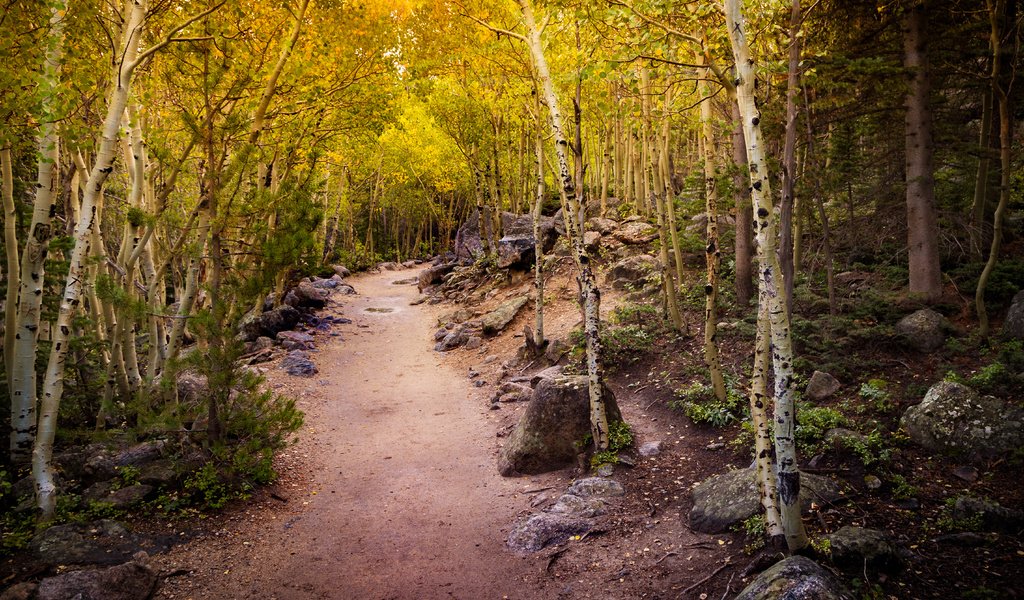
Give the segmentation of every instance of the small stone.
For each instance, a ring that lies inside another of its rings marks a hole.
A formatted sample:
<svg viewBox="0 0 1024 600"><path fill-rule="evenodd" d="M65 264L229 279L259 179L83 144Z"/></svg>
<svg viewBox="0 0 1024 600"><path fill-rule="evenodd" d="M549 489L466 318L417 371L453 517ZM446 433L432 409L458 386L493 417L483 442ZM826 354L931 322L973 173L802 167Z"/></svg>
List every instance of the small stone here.
<svg viewBox="0 0 1024 600"><path fill-rule="evenodd" d="M875 490L879 489L882 485L882 481L876 476L872 475L865 475L863 479L866 487L870 490Z"/></svg>
<svg viewBox="0 0 1024 600"><path fill-rule="evenodd" d="M567 493L584 498L621 496L625 494L625 490L621 484L614 480L601 477L590 477L577 480L569 487Z"/></svg>
<svg viewBox="0 0 1024 600"><path fill-rule="evenodd" d="M638 452L641 457L651 457L659 455L662 451L663 447L663 442L659 440L653 441L646 442L639 447Z"/></svg>
<svg viewBox="0 0 1024 600"><path fill-rule="evenodd" d="M467 341L465 345L466 348L471 350L480 348L483 344L483 340L478 336L470 336Z"/></svg>
<svg viewBox="0 0 1024 600"><path fill-rule="evenodd" d="M470 369L468 373L468 378L473 379L477 378L480 374L479 372L472 369Z"/></svg>
<svg viewBox="0 0 1024 600"><path fill-rule="evenodd" d="M723 449L725 447L725 443L720 441L709 442L705 447L705 449L711 451L715 451Z"/></svg>
<svg viewBox="0 0 1024 600"><path fill-rule="evenodd" d="M967 465L962 465L955 468L954 467L953 474L960 479L969 483L972 483L978 480L979 476L979 472L977 468Z"/></svg>
<svg viewBox="0 0 1024 600"><path fill-rule="evenodd" d="M486 381L478 379L474 381L474 386L480 388L478 387L482 387L486 385Z"/></svg>
<svg viewBox="0 0 1024 600"><path fill-rule="evenodd" d="M601 464L597 469L596 474L600 477L609 477L614 474L614 465L610 464Z"/></svg>
<svg viewBox="0 0 1024 600"><path fill-rule="evenodd" d="M809 381L805 392L805 396L812 401L818 401L826 399L838 391L842 387L840 382L836 378L829 374L821 371L814 371Z"/></svg>

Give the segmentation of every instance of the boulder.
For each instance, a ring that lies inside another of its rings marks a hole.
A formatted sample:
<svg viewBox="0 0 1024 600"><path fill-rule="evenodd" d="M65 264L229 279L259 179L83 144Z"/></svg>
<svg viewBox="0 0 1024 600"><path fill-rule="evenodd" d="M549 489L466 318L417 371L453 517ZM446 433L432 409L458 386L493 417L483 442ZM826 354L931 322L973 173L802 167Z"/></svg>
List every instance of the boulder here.
<svg viewBox="0 0 1024 600"><path fill-rule="evenodd" d="M503 212L501 216L502 224L502 237L528 236L532 239L534 232L532 214L519 215L509 212ZM540 227L541 246L542 252L549 253L553 248L559 237L559 233L555 227L555 218L542 216L539 223Z"/></svg>
<svg viewBox="0 0 1024 600"><path fill-rule="evenodd" d="M556 365L542 370L533 375L530 380L531 389L536 387L542 379L552 379L560 377L563 375L564 367Z"/></svg>
<svg viewBox="0 0 1024 600"><path fill-rule="evenodd" d="M625 490L621 484L614 480L602 477L589 477L575 480L569 488L567 492L568 494L583 498L603 498L621 496L625 495Z"/></svg>
<svg viewBox="0 0 1024 600"><path fill-rule="evenodd" d="M173 483L177 478L177 473L173 459L159 459L141 467L139 472L138 479L140 483L158 487Z"/></svg>
<svg viewBox="0 0 1024 600"><path fill-rule="evenodd" d="M130 559L133 554L143 548L155 552L165 550L169 541L156 538L148 538L131 533L118 522L105 519L90 523L74 523L52 526L35 535L29 543L29 549L48 565L105 564L116 564Z"/></svg>
<svg viewBox="0 0 1024 600"><path fill-rule="evenodd" d="M186 369L177 373L175 377L175 382L177 394L177 400L179 404L188 405L198 404L206 399L209 394L209 388L208 381L206 376L190 369Z"/></svg>
<svg viewBox="0 0 1024 600"><path fill-rule="evenodd" d="M720 533L760 512L761 505L753 468L734 470L708 478L693 489L694 504L689 515L691 529L706 533ZM802 473L800 498L803 511L808 511L812 502L820 503L833 502L839 500L843 495L837 483L826 477L806 473Z"/></svg>
<svg viewBox="0 0 1024 600"><path fill-rule="evenodd" d="M601 233L594 231L588 231L583 234L583 242L585 250L589 253L594 253L599 249L602 236Z"/></svg>
<svg viewBox="0 0 1024 600"><path fill-rule="evenodd" d="M554 364L559 362L567 352L571 349L569 345L565 340L558 338L550 340L544 352L545 358L549 363Z"/></svg>
<svg viewBox="0 0 1024 600"><path fill-rule="evenodd" d="M278 332L292 329L298 324L301 315L297 309L286 304L257 315L251 323L243 323L241 333L245 341L251 341L260 336L274 338Z"/></svg>
<svg viewBox="0 0 1024 600"><path fill-rule="evenodd" d="M587 377L581 376L540 379L534 391L532 399L499 454L498 467L501 475L534 474L556 470L575 463L584 439L591 433L588 385ZM608 388L604 388L608 421L620 421L621 415L613 395Z"/></svg>
<svg viewBox="0 0 1024 600"><path fill-rule="evenodd" d="M555 504L548 509L547 512L556 514L560 514L584 518L592 518L600 515L604 513L605 503L599 498L584 498L568 493L559 497Z"/></svg>
<svg viewBox="0 0 1024 600"><path fill-rule="evenodd" d="M508 547L514 551L522 553L536 552L548 545L563 542L573 535L580 535L590 530L592 526L588 520L564 513L540 513L532 516L515 526L510 533L507 542Z"/></svg>
<svg viewBox="0 0 1024 600"><path fill-rule="evenodd" d="M479 226L479 210L474 210L461 225L457 231L454 243L454 250L456 261L465 264L473 261L483 252L483 248Z"/></svg>
<svg viewBox="0 0 1024 600"><path fill-rule="evenodd" d="M325 306L329 293L325 290L317 287L309 281L303 280L286 294L282 304L298 309L312 309L316 310L321 309Z"/></svg>
<svg viewBox="0 0 1024 600"><path fill-rule="evenodd" d="M1014 450L1024 445L1024 410L992 397L982 396L972 389L959 383L944 381L936 384L929 389L922 402L907 409L902 418L901 425L908 433L912 440L929 450L987 456L995 455Z"/></svg>
<svg viewBox="0 0 1024 600"><path fill-rule="evenodd" d="M903 560L896 545L888 534L880 530L851 526L845 526L826 538L829 542L831 559L834 564L853 573L862 573L866 568L877 572L896 573L903 567Z"/></svg>
<svg viewBox="0 0 1024 600"><path fill-rule="evenodd" d="M383 262L376 265L375 269L378 271L396 271L401 269L402 267L399 263L391 261L392 262Z"/></svg>
<svg viewBox="0 0 1024 600"><path fill-rule="evenodd" d="M121 488L110 493L105 497L100 499L101 502L110 504L113 508L121 510L132 507L142 502L154 489L152 486L144 484L136 484Z"/></svg>
<svg viewBox="0 0 1024 600"><path fill-rule="evenodd" d="M659 440L657 441L652 441L646 442L639 446L638 453L641 457L651 457L659 455L663 449L663 442Z"/></svg>
<svg viewBox="0 0 1024 600"><path fill-rule="evenodd" d="M37 600L145 600L154 593L157 583L157 573L145 563L145 553L140 553L136 560L104 569L72 571L44 579L40 582L37 592Z"/></svg>
<svg viewBox="0 0 1024 600"><path fill-rule="evenodd" d="M149 440L112 453L103 450L99 451L87 460L84 467L84 471L95 479L109 479L116 475L117 467L134 467L139 468L146 464L153 462L161 458L167 444L166 440Z"/></svg>
<svg viewBox="0 0 1024 600"><path fill-rule="evenodd" d="M292 350L280 361L280 368L284 370L290 375L294 376L311 377L319 372L314 363L309 358L309 353L301 350Z"/></svg>
<svg viewBox="0 0 1024 600"><path fill-rule="evenodd" d="M504 236L498 241L497 266L504 269L511 268L526 269L532 265L535 259L535 243L532 235L528 236Z"/></svg>
<svg viewBox="0 0 1024 600"><path fill-rule="evenodd" d="M314 278L311 283L315 287L322 290L335 290L341 283L341 278L332 277L331 279Z"/></svg>
<svg viewBox="0 0 1024 600"><path fill-rule="evenodd" d="M948 326L945 318L939 313L930 309L921 309L902 318L897 324L895 330L907 346L923 353L930 353L942 347L946 340L945 330Z"/></svg>
<svg viewBox="0 0 1024 600"><path fill-rule="evenodd" d="M419 273L417 286L420 292L432 285L438 284L443 281L443 277L454 269L457 263L454 262L431 266L425 269Z"/></svg>
<svg viewBox="0 0 1024 600"><path fill-rule="evenodd" d="M645 244L654 241L658 236L657 228L647 223L639 221L633 221L622 225L612 233L613 237L624 244L631 245L636 245Z"/></svg>
<svg viewBox="0 0 1024 600"><path fill-rule="evenodd" d="M586 220L585 226L586 224L586 230L596 232L602 235L606 235L614 231L618 227L618 223L612 219L597 217Z"/></svg>
<svg viewBox="0 0 1024 600"><path fill-rule="evenodd" d="M467 326L462 326L448 332L435 346L435 351L441 352L448 351L466 344L470 337Z"/></svg>
<svg viewBox="0 0 1024 600"><path fill-rule="evenodd" d="M855 600L855 596L848 591L833 573L808 558L801 556L792 556L779 562L759 575L733 599L738 600Z"/></svg>
<svg viewBox="0 0 1024 600"><path fill-rule="evenodd" d="M820 401L829 397L838 391L842 386L840 382L830 374L815 370L812 375L805 390L805 397L810 400L815 401Z"/></svg>
<svg viewBox="0 0 1024 600"><path fill-rule="evenodd" d="M481 318L482 331L486 335L494 335L504 330L528 301L530 299L526 296L519 296L504 302L495 309Z"/></svg>
<svg viewBox="0 0 1024 600"><path fill-rule="evenodd" d="M277 338L285 349L290 350L305 350L312 349L314 345L314 337L308 333L293 331L283 331L277 333Z"/></svg>
<svg viewBox="0 0 1024 600"><path fill-rule="evenodd" d="M1002 331L1003 336L1010 339L1024 340L1024 290L1018 292L1014 297L1003 324Z"/></svg>
<svg viewBox="0 0 1024 600"><path fill-rule="evenodd" d="M996 503L977 498L963 496L956 499L952 513L954 519L958 521L976 520L980 523L980 528L986 531L995 531L1012 535L1018 535L1024 527L1024 511L1007 508Z"/></svg>
<svg viewBox="0 0 1024 600"><path fill-rule="evenodd" d="M651 276L659 272L659 261L651 255L642 254L625 258L619 261L609 269L606 275L606 282L611 284L614 289L624 289L629 286L636 288L643 287Z"/></svg>
<svg viewBox="0 0 1024 600"><path fill-rule="evenodd" d="M342 278L345 278L351 276L351 272L348 268L343 265L333 265L331 267L335 274Z"/></svg>

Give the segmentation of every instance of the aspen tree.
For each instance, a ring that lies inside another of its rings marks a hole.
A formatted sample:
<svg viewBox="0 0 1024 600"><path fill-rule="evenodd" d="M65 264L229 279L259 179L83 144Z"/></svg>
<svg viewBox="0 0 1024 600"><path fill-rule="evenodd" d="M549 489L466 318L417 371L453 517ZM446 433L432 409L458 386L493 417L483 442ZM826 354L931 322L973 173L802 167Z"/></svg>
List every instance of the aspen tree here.
<svg viewBox="0 0 1024 600"><path fill-rule="evenodd" d="M800 516L800 473L798 468L794 435L796 421L794 396L791 334L785 300L785 292L776 251L776 225L773 212L770 182L759 123L760 117L754 95L755 76L745 31L746 27L739 0L725 0L726 25L736 64L736 94L743 125L747 150L752 200L754 206L760 290L759 299L767 308L770 330L774 380L774 430L777 465L776 471L779 506L782 527L790 553L807 546L807 537Z"/></svg>
<svg viewBox="0 0 1024 600"><path fill-rule="evenodd" d="M72 320L81 301L82 290L89 285L86 267L99 217L97 202L107 178L113 170L122 117L125 112L135 70L149 57L171 42L174 35L193 22L214 11L219 5L171 30L163 40L140 54L139 47L147 16L148 0L128 0L124 7L125 23L122 31L117 63L113 73L106 115L103 123L98 150L91 170L80 210L80 219L75 228L75 244L70 257L70 264L56 324L53 330L52 345L43 383L38 421L38 432L32 452L32 468L37 494L37 502L44 520L52 518L56 505L56 489L51 461L59 407L63 389L63 373L71 332Z"/></svg>
<svg viewBox="0 0 1024 600"><path fill-rule="evenodd" d="M603 371L602 348L600 336L600 294L589 258L583 244L582 225L583 207L578 199L573 175L569 168L567 149L569 145L563 125L562 116L554 89L540 37L541 32L536 23L530 0L519 0L527 35L519 37L527 42L544 99L549 109L551 130L554 137L559 178L569 209L565 214L566 230L573 230L572 243L573 254L577 267L583 306L592 433L595 447L599 451L607 449L609 444L607 415L603 389Z"/></svg>
<svg viewBox="0 0 1024 600"><path fill-rule="evenodd" d="M7 286L5 300L4 368L10 385L10 378L14 365L14 350L19 280L19 251L17 237L17 213L13 195L13 181L10 146L5 146L0 149L0 182L3 206L5 248L7 275Z"/></svg>
<svg viewBox="0 0 1024 600"><path fill-rule="evenodd" d="M648 69L641 69L642 110L646 137L650 140L647 147L646 165L652 188L650 193L654 196L659 238L659 264L663 291L669 315L675 329L679 331L683 330L684 324L677 300L675 278L670 266L669 251L670 239L668 233L664 193L666 189L664 185L657 185L660 181L660 174L655 150L661 145L654 143L651 102L650 77Z"/></svg>
<svg viewBox="0 0 1024 600"><path fill-rule="evenodd" d="M717 306L721 257L719 242L718 220L717 151L714 132L712 101L707 80L710 71L705 68L700 89L700 95L703 99L700 106L701 132L702 137L706 224L706 235L705 256L706 262L704 338L704 356L715 396L720 401L725 401L727 396L717 341Z"/></svg>
<svg viewBox="0 0 1024 600"><path fill-rule="evenodd" d="M42 302L44 293L44 274L48 245L54 233L51 224L52 216L56 211L56 191L59 162L59 142L56 110L57 100L56 96L63 54L65 5L56 1L51 7L47 45L42 69L38 80L42 93L40 122L37 144L39 154L36 189L31 222L17 278L19 283L17 307L8 305L6 311L17 310L16 324L12 330L14 339L11 355L11 366L8 377L11 397L10 458L13 463L23 463L29 460L36 434L37 383L35 365ZM12 271L11 281L16 280Z"/></svg>

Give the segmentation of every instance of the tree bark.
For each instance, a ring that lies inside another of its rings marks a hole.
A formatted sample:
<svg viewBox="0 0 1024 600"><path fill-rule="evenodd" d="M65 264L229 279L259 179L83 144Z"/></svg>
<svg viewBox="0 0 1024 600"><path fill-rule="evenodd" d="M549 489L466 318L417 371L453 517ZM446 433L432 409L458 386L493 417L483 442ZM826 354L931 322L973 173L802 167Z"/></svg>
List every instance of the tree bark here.
<svg viewBox="0 0 1024 600"><path fill-rule="evenodd" d="M780 246L779 253L787 299L787 311L791 315L795 273L794 264L794 202L796 167L796 140L797 114L796 97L799 89L800 45L799 39L800 33L801 13L800 0L792 0L790 27L790 40L786 100L786 117L782 166L782 193L780 217Z"/></svg>
<svg viewBox="0 0 1024 600"><path fill-rule="evenodd" d="M56 190L59 167L59 146L56 90L59 84L63 52L65 6L56 2L51 8L49 26L51 34L48 38L44 61L40 77L40 85L47 90L43 97L37 146L39 154L36 189L31 223L19 271L20 280L11 369L8 376L11 398L10 456L12 463L19 464L29 461L36 434L37 422L36 414L37 388L35 365L42 302L44 294L44 274L48 245L54 233L51 224L52 216L56 211Z"/></svg>
<svg viewBox="0 0 1024 600"><path fill-rule="evenodd" d="M20 283L19 252L17 236L17 212L13 194L13 183L11 149L8 145L0 149L0 184L2 184L2 193L7 279L7 285L4 308L5 333L4 338L4 366L9 388L12 388L10 379L14 368L14 355L18 294ZM78 190L73 187L73 194Z"/></svg>
<svg viewBox="0 0 1024 600"><path fill-rule="evenodd" d="M600 333L600 294L589 258L583 244L583 234L580 216L582 209L581 203L577 200L575 182L569 167L567 152L568 142L563 125L562 116L551 78L530 0L519 0L527 35L526 39L535 68L543 97L548 106L552 133L554 138L561 186L567 200L569 211L565 216L566 230L573 230L572 249L578 272L578 279L583 305L592 434L595 448L599 451L606 450L609 444L607 415L603 390L603 363Z"/></svg>
<svg viewBox="0 0 1024 600"><path fill-rule="evenodd" d="M753 255L752 234L753 211L749 198L749 183L744 172L747 168L747 160L742 121L737 103L732 102L733 119L735 124L732 137L733 161L737 169L734 179L736 215L735 236L735 292L740 306L748 306L753 295L752 262Z"/></svg>
<svg viewBox="0 0 1024 600"><path fill-rule="evenodd" d="M706 263L704 333L704 356L715 396L720 401L725 402L727 395L717 342L717 303L719 284L719 274L721 261L718 230L718 193L717 184L716 149L710 91L706 83L701 83L699 94L702 99L700 113L703 141L703 164L705 189L706 239L705 253ZM708 78L710 70L704 69L704 79Z"/></svg>
<svg viewBox="0 0 1024 600"><path fill-rule="evenodd" d="M938 240L938 226L934 192L932 118L929 100L929 63L927 53L927 1L910 0L905 8L904 23L904 65L908 72L909 82L906 100L905 136L906 156L906 190L909 272L909 291L928 302L938 301L942 293Z"/></svg>
<svg viewBox="0 0 1024 600"><path fill-rule="evenodd" d="M807 537L801 520L799 499L800 481L794 433L796 423L791 335L785 301L785 293L775 244L776 224L773 217L771 188L759 124L760 118L754 95L755 74L745 32L745 24L740 7L740 0L725 0L726 25L736 64L736 93L746 141L752 200L756 214L755 228L760 282L770 322L775 393L774 428L777 469L776 473L781 522L790 553L807 546Z"/></svg>

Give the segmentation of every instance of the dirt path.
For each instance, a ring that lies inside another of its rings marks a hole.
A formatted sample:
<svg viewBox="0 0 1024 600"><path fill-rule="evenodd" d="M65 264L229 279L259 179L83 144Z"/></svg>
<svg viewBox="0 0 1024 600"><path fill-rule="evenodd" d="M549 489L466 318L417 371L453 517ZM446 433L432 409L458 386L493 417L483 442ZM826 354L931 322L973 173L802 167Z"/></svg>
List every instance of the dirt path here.
<svg viewBox="0 0 1024 600"><path fill-rule="evenodd" d="M436 316L433 307L409 305L417 295L415 284L395 283L415 277L416 270L358 276L351 280L359 295L336 297L342 307L333 311L355 321L335 328L338 338L318 337L319 352L314 356L321 373L308 380L289 377L274 369L268 375L273 386L296 397L307 416L300 443L287 454L282 492L287 504L268 499L233 517L224 527L159 559L165 572L189 573L167 579L158 597L255 598L534 598L546 596L533 561L510 554L503 544L508 527L529 504L520 492L555 481L552 477L505 479L497 475L494 454L495 424L482 395L461 372L454 372L430 346ZM306 477L301 472L306 464L313 467Z"/></svg>

